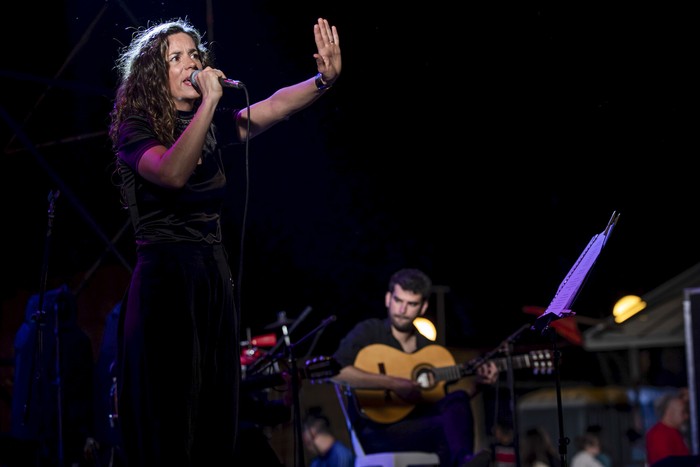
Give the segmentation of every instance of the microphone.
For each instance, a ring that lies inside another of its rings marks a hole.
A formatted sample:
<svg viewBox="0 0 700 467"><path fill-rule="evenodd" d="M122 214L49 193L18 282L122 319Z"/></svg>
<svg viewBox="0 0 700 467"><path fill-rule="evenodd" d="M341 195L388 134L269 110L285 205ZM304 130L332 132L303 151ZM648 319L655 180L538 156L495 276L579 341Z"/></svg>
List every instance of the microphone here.
<svg viewBox="0 0 700 467"><path fill-rule="evenodd" d="M219 81L222 87L227 88L242 89L246 86L240 81L226 78L219 78ZM198 84L197 86L196 79L197 75L202 71L200 70L195 70L191 73L190 80L193 86L198 89Z"/></svg>

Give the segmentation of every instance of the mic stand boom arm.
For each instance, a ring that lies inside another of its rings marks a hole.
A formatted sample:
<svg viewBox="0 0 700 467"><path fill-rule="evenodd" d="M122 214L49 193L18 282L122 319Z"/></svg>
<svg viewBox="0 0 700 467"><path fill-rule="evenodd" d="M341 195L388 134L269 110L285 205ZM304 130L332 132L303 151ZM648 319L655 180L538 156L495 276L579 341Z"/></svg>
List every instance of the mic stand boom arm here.
<svg viewBox="0 0 700 467"><path fill-rule="evenodd" d="M306 341L310 337L314 335L336 320L336 315L332 315L325 319L321 324L300 339L295 343L289 343L286 347L288 359L291 370L293 404L294 430L294 437L295 467L302 467L305 465L303 440L302 435L302 429L299 393L299 376L297 370L296 359L294 353L294 348Z"/></svg>

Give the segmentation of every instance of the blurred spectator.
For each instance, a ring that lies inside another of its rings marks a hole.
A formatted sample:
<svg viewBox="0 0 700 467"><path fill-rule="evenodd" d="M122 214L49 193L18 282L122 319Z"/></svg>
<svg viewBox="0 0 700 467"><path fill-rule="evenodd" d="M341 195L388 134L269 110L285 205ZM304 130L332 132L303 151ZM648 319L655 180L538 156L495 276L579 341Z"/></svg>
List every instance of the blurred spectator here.
<svg viewBox="0 0 700 467"><path fill-rule="evenodd" d="M600 450L596 457L604 467L612 467L613 464L612 459L607 453L606 446L604 445L602 433L602 426L598 425L589 425L586 430L586 433L589 433L595 436L599 441L600 446Z"/></svg>
<svg viewBox="0 0 700 467"><path fill-rule="evenodd" d="M355 457L353 451L341 441L336 438L332 432L328 418L319 412L313 412L308 414L303 424L303 440L306 450L313 456L310 462L310 467L354 467Z"/></svg>
<svg viewBox="0 0 700 467"><path fill-rule="evenodd" d="M525 436L521 440L519 444L522 467L559 467L561 464L558 454L553 445L549 436L545 430L540 427L532 427L525 432Z"/></svg>
<svg viewBox="0 0 700 467"><path fill-rule="evenodd" d="M98 355L95 365L93 384L94 390L93 404L94 416L93 420L95 445L89 446L88 456L96 466L112 466L124 461L121 451L121 445L118 420L116 383L117 385L117 377L115 369L115 361L117 353L117 328L121 306L121 300L112 309L105 319L105 323Z"/></svg>
<svg viewBox="0 0 700 467"><path fill-rule="evenodd" d="M21 446L21 465L36 467L63 465L85 465L84 446L93 434L92 385L94 367L91 338L77 325L77 306L75 298L66 285L29 299L25 312L25 321L17 331L14 342L15 362L11 418L11 434L16 443L13 448Z"/></svg>
<svg viewBox="0 0 700 467"><path fill-rule="evenodd" d="M516 457L514 432L511 420L504 418L499 418L493 426L493 440L491 444L492 467L516 467Z"/></svg>
<svg viewBox="0 0 700 467"><path fill-rule="evenodd" d="M601 451L601 445L599 437L595 434L590 432L585 432L577 441L578 450L572 458L571 467L605 467L597 458Z"/></svg>
<svg viewBox="0 0 700 467"><path fill-rule="evenodd" d="M647 463L649 466L669 456L688 456L690 452L682 431L689 417L687 401L683 397L681 393L675 392L660 396L655 405L657 416L657 422L648 429L645 435Z"/></svg>
<svg viewBox="0 0 700 467"><path fill-rule="evenodd" d="M689 415L685 422L680 429L684 437L686 444L689 448L692 446L692 441L691 436L692 436L690 424L690 395L689 390L687 386L680 388L678 392L680 398L683 402Z"/></svg>

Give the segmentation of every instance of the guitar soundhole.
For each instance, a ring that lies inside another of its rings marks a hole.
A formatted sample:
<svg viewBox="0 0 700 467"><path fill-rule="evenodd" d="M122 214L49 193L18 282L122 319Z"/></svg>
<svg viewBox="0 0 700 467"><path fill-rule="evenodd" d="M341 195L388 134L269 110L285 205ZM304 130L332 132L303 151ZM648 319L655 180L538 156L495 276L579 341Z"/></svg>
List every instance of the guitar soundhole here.
<svg viewBox="0 0 700 467"><path fill-rule="evenodd" d="M415 374L414 380L417 382L422 389L428 389L432 388L435 384L435 377L434 373L431 368L418 368Z"/></svg>

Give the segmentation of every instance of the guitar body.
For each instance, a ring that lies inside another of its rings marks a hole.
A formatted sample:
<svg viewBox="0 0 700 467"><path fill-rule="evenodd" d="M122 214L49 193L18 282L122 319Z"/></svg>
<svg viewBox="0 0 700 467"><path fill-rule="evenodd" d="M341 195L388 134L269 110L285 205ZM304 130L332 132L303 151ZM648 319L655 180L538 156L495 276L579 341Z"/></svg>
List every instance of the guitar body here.
<svg viewBox="0 0 700 467"><path fill-rule="evenodd" d="M447 348L437 345L431 345L423 348L414 353L409 354L383 344L372 344L362 349L358 354L353 365L363 370L372 373L382 373L414 380L421 383L423 400L427 402L436 402L445 396L445 387L446 381L438 381L431 377L434 368L455 365L454 358ZM358 401L360 411L369 418L376 422L383 423L392 423L400 420L406 416L414 409L415 405L404 401L391 391L370 389L355 389L354 392Z"/></svg>
<svg viewBox="0 0 700 467"><path fill-rule="evenodd" d="M511 356L510 362L504 358L486 360L478 359L457 365L449 350L437 344L426 346L412 355L383 344L372 344L364 348L357 354L354 365L358 368L368 372L406 378L418 382L421 388L423 402L434 403L445 397L448 383L455 382L463 377L475 374L478 368L487 361L494 363L500 371L507 370L509 362L513 369L530 368L537 374L550 374L553 368L551 354L545 350L537 350L521 355ZM353 390L359 411L368 418L379 423L393 423L402 419L414 409L415 405L404 400L391 391L380 389L357 389Z"/></svg>

